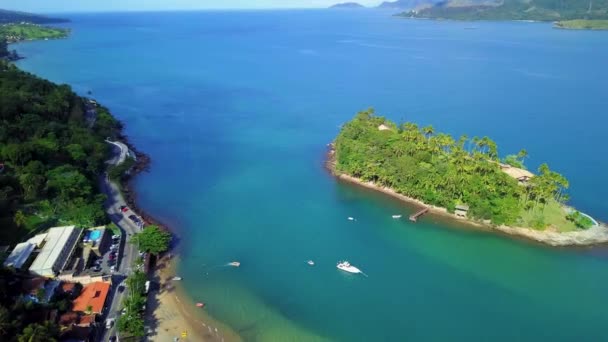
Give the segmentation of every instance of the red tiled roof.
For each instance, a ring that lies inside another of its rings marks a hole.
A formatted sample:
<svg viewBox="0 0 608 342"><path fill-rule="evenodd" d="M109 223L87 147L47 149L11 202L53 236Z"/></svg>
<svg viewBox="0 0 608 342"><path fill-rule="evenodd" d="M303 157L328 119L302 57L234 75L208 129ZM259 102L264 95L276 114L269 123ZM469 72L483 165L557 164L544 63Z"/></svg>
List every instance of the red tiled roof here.
<svg viewBox="0 0 608 342"><path fill-rule="evenodd" d="M62 282L62 291L67 293L68 292L72 292L74 289L76 285L75 283L64 282L63 284Z"/></svg>
<svg viewBox="0 0 608 342"><path fill-rule="evenodd" d="M78 318L79 314L76 312L68 312L66 313L61 315L59 319L59 325L62 326L69 326L75 324L77 324L79 320Z"/></svg>
<svg viewBox="0 0 608 342"><path fill-rule="evenodd" d="M96 315L94 314L90 314L92 315L85 315L80 318L79 326L89 326L95 322Z"/></svg>
<svg viewBox="0 0 608 342"><path fill-rule="evenodd" d="M86 312L88 307L90 306L93 313L101 313L103 309L106 299L110 289L110 283L100 282L95 282L84 286L81 293L73 302L73 311Z"/></svg>

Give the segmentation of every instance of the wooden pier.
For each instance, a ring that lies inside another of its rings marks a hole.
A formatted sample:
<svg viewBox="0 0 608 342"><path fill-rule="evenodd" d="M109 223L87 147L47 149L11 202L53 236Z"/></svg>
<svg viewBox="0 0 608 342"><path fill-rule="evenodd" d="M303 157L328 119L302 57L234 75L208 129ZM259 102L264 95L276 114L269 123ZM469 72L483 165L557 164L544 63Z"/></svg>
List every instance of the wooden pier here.
<svg viewBox="0 0 608 342"><path fill-rule="evenodd" d="M413 214L409 216L409 220L413 222L417 222L417 219L428 212L430 208L426 207Z"/></svg>

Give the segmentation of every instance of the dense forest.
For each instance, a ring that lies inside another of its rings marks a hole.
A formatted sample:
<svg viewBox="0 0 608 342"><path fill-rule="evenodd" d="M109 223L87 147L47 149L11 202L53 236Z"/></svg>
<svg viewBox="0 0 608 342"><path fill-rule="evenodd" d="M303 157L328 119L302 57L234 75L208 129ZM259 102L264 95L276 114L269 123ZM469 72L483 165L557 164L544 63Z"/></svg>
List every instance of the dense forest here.
<svg viewBox="0 0 608 342"><path fill-rule="evenodd" d="M70 22L66 19L49 17L46 16L23 12L13 11L0 9L0 24L9 23L27 22L31 23L40 24L44 24L59 23Z"/></svg>
<svg viewBox="0 0 608 342"><path fill-rule="evenodd" d="M424 18L437 18L463 20L525 20L550 21L580 19L608 19L608 0L523 0L469 1L465 4L460 0L447 0L425 9L403 13L403 15Z"/></svg>
<svg viewBox="0 0 608 342"><path fill-rule="evenodd" d="M6 244L18 241L26 235L52 225L73 223L88 226L105 222L106 218L102 206L104 197L97 189L97 178L102 172L109 148L103 139L119 134L120 125L105 108L94 106L75 94L68 85L57 85L22 71L7 62L0 61L0 165L0 241Z"/></svg>
<svg viewBox="0 0 608 342"><path fill-rule="evenodd" d="M550 170L546 164L541 165L536 176L530 179L528 183L522 184L502 171L501 162L522 167L527 154L525 149L500 161L497 144L487 137L470 139L465 136L455 139L449 135L441 133L437 134L432 126L421 128L411 122L398 125L374 114L372 109L357 114L353 120L344 125L335 141L335 168L338 173L342 172L358 178L391 188L404 195L421 200L426 203L446 208L452 213L459 203L470 206L469 217L481 220L488 220L495 224L515 225L543 229L551 225L560 230L569 230L588 227L588 222L579 221L581 215L568 215L562 205L568 198L565 192L569 185L567 180L559 174Z"/></svg>

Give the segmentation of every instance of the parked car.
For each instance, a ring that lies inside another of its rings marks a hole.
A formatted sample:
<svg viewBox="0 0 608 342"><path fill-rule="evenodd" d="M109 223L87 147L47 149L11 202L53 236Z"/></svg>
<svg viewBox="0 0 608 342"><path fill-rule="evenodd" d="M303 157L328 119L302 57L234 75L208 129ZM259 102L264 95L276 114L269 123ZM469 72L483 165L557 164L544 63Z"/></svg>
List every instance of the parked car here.
<svg viewBox="0 0 608 342"><path fill-rule="evenodd" d="M115 272L116 270L116 266L114 265L110 267L110 272Z"/></svg>
<svg viewBox="0 0 608 342"><path fill-rule="evenodd" d="M108 318L106 321L106 329L111 329L114 324L114 319L112 318Z"/></svg>
<svg viewBox="0 0 608 342"><path fill-rule="evenodd" d="M127 206L123 205L124 206L120 206L120 208L123 213L129 211L129 208Z"/></svg>
<svg viewBox="0 0 608 342"><path fill-rule="evenodd" d="M90 269L95 272L100 272L101 270L101 266L97 265L92 268Z"/></svg>
<svg viewBox="0 0 608 342"><path fill-rule="evenodd" d="M97 259L94 263L94 265L98 265L98 266L102 264L103 260L104 259Z"/></svg>
<svg viewBox="0 0 608 342"><path fill-rule="evenodd" d="M117 250L119 246L117 245L111 245L110 247L110 251L115 251Z"/></svg>
<svg viewBox="0 0 608 342"><path fill-rule="evenodd" d="M117 289L119 293L121 293L125 290L125 286L122 284L120 285L119 285Z"/></svg>
<svg viewBox="0 0 608 342"><path fill-rule="evenodd" d="M117 341L117 337L115 336L110 336L109 340L107 341L112 342L113 342Z"/></svg>
<svg viewBox="0 0 608 342"><path fill-rule="evenodd" d="M116 259L116 255L114 254L110 254L108 258L109 261L113 261L112 260Z"/></svg>

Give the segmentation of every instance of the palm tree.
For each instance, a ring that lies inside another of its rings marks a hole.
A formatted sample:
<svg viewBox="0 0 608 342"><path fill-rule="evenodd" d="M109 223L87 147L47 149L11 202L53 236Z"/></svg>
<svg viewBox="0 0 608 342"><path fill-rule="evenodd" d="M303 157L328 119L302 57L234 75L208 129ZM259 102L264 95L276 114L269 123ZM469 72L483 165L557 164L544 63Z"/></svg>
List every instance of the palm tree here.
<svg viewBox="0 0 608 342"><path fill-rule="evenodd" d="M432 125L429 125L423 128L423 132L428 140L430 137L430 136L434 134L434 129Z"/></svg>
<svg viewBox="0 0 608 342"><path fill-rule="evenodd" d="M522 165L524 164L524 159L529 156L527 150L523 149L518 152L517 157L519 158Z"/></svg>

